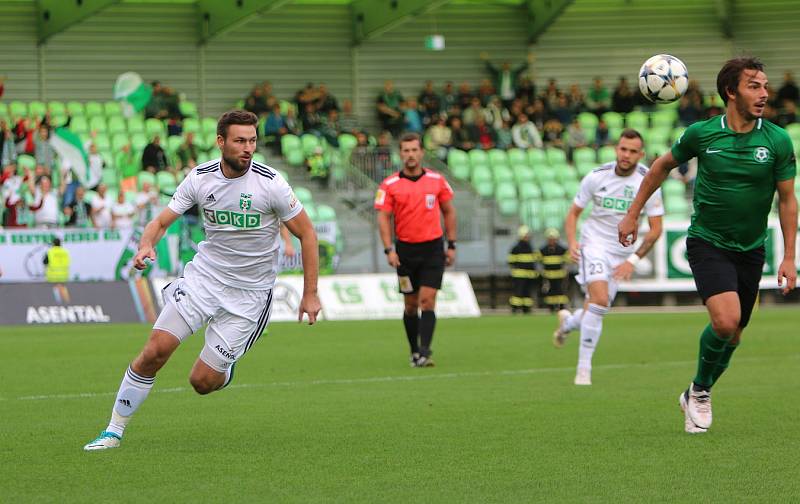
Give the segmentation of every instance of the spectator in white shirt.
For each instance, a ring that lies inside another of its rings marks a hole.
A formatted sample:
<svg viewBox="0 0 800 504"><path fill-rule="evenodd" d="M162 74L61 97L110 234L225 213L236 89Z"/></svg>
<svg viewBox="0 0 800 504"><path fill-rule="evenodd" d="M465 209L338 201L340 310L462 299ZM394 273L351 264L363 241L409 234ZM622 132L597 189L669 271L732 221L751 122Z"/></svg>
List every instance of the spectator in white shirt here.
<svg viewBox="0 0 800 504"><path fill-rule="evenodd" d="M34 215L34 224L38 227L55 227L58 225L59 209L59 201L58 192L52 188L52 183L49 176L41 176L39 183L35 188L31 186L31 190L34 195L34 201L29 207Z"/></svg>
<svg viewBox="0 0 800 504"><path fill-rule="evenodd" d="M542 148L543 146L543 142L539 132L535 125L531 122L530 122L526 114L520 114L517 124L513 126L511 131L514 144L517 148L526 149L531 147Z"/></svg>
<svg viewBox="0 0 800 504"><path fill-rule="evenodd" d="M92 207L92 215L96 226L100 228L109 228L112 224L112 218L111 209L114 202L108 198L106 185L101 183L101 184L97 186L97 194L91 203Z"/></svg>
<svg viewBox="0 0 800 504"><path fill-rule="evenodd" d="M158 205L159 197L158 191L148 182L143 182L141 190L136 196L135 201L135 205L137 213L137 217L138 225L144 226L155 216L157 212L155 207Z"/></svg>
<svg viewBox="0 0 800 504"><path fill-rule="evenodd" d="M133 204L127 201L126 196L124 192L118 192L117 201L111 206L112 224L113 229L128 229L133 227L134 223L134 217L136 214L136 209Z"/></svg>

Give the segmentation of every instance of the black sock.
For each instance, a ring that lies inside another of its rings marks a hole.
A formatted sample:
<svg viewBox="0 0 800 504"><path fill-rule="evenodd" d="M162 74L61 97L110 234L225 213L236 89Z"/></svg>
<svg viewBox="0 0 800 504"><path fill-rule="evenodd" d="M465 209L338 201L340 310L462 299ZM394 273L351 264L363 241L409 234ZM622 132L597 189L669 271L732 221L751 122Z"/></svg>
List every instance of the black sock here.
<svg viewBox="0 0 800 504"><path fill-rule="evenodd" d="M430 356L432 352L430 349L436 322L436 316L434 310L425 310L421 311L420 326L421 353L426 356Z"/></svg>
<svg viewBox="0 0 800 504"><path fill-rule="evenodd" d="M408 341L411 349L411 353L419 353L418 334L419 336L419 317L416 313L410 315L404 312L403 321Z"/></svg>

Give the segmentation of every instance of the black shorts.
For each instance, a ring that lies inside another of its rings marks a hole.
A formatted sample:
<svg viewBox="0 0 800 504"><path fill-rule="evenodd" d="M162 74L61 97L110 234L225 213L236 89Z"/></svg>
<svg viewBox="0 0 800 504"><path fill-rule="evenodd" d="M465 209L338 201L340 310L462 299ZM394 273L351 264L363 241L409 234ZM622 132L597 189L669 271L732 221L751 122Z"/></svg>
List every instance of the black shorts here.
<svg viewBox="0 0 800 504"><path fill-rule="evenodd" d="M688 260L692 271L697 289L704 303L712 296L724 292L732 291L738 293L741 309L741 315L739 327L743 328L747 326L757 297L765 259L765 250L763 246L747 252L736 252L719 248L699 238L689 237L686 242Z"/></svg>
<svg viewBox="0 0 800 504"><path fill-rule="evenodd" d="M396 249L400 262L397 271L399 283L399 292L406 294L417 292L422 285L440 290L445 266L445 255L442 238L439 238L431 241L418 243L411 243L399 241L396 244Z"/></svg>

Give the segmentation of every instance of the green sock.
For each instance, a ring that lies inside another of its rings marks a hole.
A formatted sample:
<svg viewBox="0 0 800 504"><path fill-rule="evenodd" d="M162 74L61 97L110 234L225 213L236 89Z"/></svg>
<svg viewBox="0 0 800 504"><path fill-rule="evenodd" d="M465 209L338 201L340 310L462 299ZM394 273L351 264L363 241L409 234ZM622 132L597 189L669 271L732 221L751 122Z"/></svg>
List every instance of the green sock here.
<svg viewBox="0 0 800 504"><path fill-rule="evenodd" d="M703 387L710 388L714 381L714 373L717 367L720 362L725 349L727 340L720 338L713 330L710 323L702 333L700 340L700 350L698 360L697 374L694 380L695 384Z"/></svg>
<svg viewBox="0 0 800 504"><path fill-rule="evenodd" d="M725 371L728 367L731 358L733 353L739 345L735 345L727 344L724 349L721 357L714 371L712 385L716 383L719 378Z"/></svg>

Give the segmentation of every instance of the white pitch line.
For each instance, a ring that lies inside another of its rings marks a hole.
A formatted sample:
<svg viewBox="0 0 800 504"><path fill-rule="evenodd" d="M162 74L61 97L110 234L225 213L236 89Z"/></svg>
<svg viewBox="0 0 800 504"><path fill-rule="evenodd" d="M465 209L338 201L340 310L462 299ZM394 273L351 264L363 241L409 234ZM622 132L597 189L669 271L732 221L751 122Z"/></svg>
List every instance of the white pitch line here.
<svg viewBox="0 0 800 504"><path fill-rule="evenodd" d="M440 380L492 376L516 376L574 371L574 366L553 368L536 368L512 370L447 373L442 373L422 375L392 376L344 379L325 379L245 384L232 384L228 388L243 389L277 387L294 387L324 385L339 385ZM115 396L118 392L86 392L82 393L42 395L34 395L11 398L4 398L0 397L0 401L5 400L32 401L42 400L63 399L69 400L93 398L107 396ZM697 361L668 361L664 362L595 365L592 369L599 370L612 370L647 367L674 367L694 364ZM793 359L799 358L800 354L790 354L777 357L741 357L735 362L756 362ZM156 389L152 393L178 393L192 391L190 387L171 387L173 388Z"/></svg>

